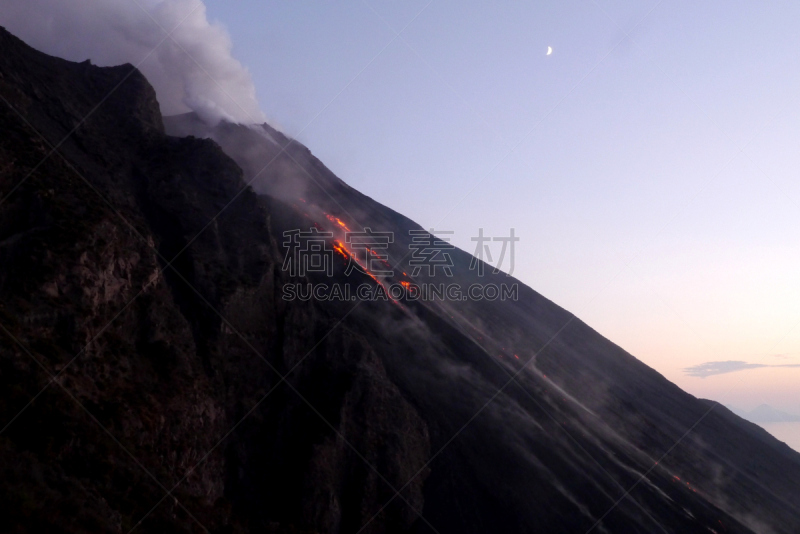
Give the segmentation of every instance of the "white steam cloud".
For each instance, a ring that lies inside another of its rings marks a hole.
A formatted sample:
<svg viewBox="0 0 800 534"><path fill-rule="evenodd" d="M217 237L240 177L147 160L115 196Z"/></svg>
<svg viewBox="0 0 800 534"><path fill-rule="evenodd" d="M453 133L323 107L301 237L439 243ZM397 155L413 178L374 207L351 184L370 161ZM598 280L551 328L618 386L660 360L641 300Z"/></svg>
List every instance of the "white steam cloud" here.
<svg viewBox="0 0 800 534"><path fill-rule="evenodd" d="M173 115L194 110L206 122L213 126L222 119L246 124L266 121L256 99L255 86L247 69L231 55L232 41L224 28L207 20L205 4L199 0L4 0L0 12L0 25L38 50L73 61L91 60L95 65L106 66L128 63L137 65L155 88L164 115Z"/></svg>

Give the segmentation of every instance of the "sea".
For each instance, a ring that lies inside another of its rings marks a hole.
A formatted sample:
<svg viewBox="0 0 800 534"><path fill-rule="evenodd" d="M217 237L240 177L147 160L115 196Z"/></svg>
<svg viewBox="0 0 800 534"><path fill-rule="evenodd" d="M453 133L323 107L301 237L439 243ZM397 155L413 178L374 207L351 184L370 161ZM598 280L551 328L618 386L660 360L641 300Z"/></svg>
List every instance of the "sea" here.
<svg viewBox="0 0 800 534"><path fill-rule="evenodd" d="M777 422L773 423L756 423L779 440L785 443L796 451L800 452L800 422Z"/></svg>

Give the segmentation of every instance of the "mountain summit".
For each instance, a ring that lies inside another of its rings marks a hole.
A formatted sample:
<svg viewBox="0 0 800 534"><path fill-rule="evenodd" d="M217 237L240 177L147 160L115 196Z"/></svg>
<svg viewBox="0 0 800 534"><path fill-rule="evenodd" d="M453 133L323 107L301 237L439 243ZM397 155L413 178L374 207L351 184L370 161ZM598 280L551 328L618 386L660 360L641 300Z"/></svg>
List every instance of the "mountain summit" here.
<svg viewBox="0 0 800 534"><path fill-rule="evenodd" d="M0 29L0 331L0 449L2 529L9 532L464 533L508 532L581 533L796 533L800 524L800 455L720 405L687 394L561 308L502 272L476 273L471 255L449 248L447 284L517 286L512 299L307 298L287 287L363 287L373 296L388 288L439 283L441 274L415 271L415 239L431 239L418 225L345 185L304 147L270 127L222 123L211 129L194 115L162 118L153 88L133 66L101 68L45 56ZM293 272L287 265L287 246L297 231L316 233L335 259L327 271ZM393 235L374 261L346 237L365 228Z"/></svg>

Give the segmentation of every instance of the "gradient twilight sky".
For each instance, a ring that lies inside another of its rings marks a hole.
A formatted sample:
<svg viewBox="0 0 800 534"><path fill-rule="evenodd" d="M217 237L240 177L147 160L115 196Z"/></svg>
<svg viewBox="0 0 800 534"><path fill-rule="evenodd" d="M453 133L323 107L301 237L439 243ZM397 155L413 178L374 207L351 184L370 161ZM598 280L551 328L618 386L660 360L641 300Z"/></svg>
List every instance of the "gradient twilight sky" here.
<svg viewBox="0 0 800 534"><path fill-rule="evenodd" d="M762 368L704 378L688 377L681 369L709 361L739 360L763 364L800 363L800 78L800 4L791 1L543 2L372 1L343 3L206 0L209 19L224 24L232 36L235 56L251 70L263 110L272 121L304 143L347 183L429 228L455 231L454 243L472 253L470 238L483 226L488 235L506 235L513 226L521 239L516 249L515 276L564 307L689 392L749 409L763 402L800 414L800 368Z"/></svg>

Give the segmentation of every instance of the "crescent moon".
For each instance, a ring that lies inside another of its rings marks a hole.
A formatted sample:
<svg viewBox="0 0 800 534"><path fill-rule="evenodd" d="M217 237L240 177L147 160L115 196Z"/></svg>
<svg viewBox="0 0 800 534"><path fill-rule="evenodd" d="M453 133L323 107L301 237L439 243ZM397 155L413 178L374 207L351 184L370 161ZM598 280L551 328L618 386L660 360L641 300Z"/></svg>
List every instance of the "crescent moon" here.
<svg viewBox="0 0 800 534"><path fill-rule="evenodd" d="M548 46L547 52L546 55L551 55L553 50L552 51L552 47Z"/></svg>

